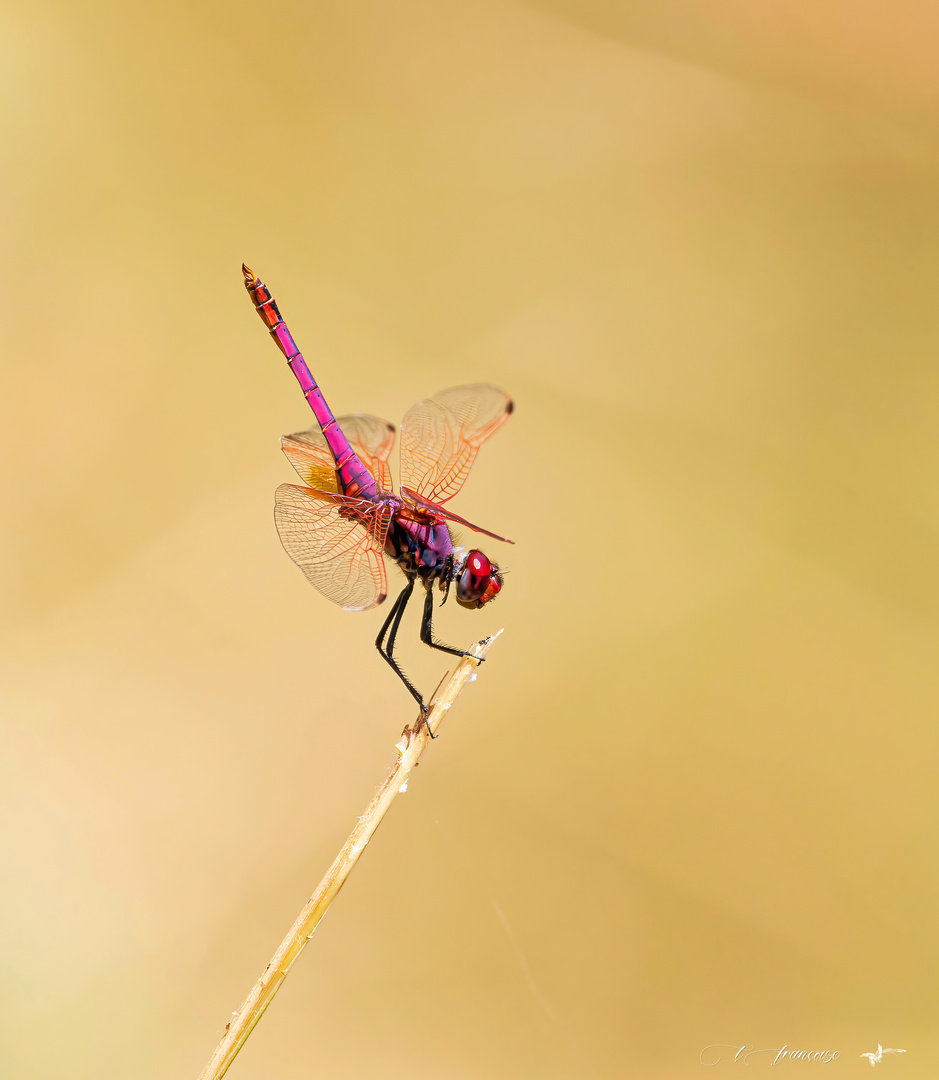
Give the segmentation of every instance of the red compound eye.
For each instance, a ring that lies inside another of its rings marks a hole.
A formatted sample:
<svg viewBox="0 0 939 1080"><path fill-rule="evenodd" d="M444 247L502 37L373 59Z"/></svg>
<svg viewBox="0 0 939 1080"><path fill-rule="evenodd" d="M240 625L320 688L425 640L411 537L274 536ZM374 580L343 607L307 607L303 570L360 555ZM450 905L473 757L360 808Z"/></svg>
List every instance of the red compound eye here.
<svg viewBox="0 0 939 1080"><path fill-rule="evenodd" d="M491 563L483 553L478 551L473 551L468 557L466 566L474 577L488 577L491 573Z"/></svg>
<svg viewBox="0 0 939 1080"><path fill-rule="evenodd" d="M459 603L472 607L478 607L487 602L498 592L501 585L498 569L483 553L477 550L471 550L468 555L456 583L457 599Z"/></svg>

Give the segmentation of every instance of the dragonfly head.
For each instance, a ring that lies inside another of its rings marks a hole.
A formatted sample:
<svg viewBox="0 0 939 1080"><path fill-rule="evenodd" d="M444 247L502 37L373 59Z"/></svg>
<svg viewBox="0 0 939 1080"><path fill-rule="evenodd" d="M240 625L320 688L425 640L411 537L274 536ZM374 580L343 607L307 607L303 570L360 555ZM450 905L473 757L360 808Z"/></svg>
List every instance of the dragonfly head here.
<svg viewBox="0 0 939 1080"><path fill-rule="evenodd" d="M493 563L480 550L470 550L462 561L454 567L454 577L456 581L456 595L458 603L467 608L479 608L493 599L502 588L503 578L497 565Z"/></svg>

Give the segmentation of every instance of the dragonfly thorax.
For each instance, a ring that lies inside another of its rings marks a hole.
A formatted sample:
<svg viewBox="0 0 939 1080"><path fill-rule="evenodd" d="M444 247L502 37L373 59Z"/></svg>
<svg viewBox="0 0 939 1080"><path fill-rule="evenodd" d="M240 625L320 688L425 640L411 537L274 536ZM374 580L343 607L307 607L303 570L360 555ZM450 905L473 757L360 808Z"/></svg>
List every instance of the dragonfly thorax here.
<svg viewBox="0 0 939 1080"><path fill-rule="evenodd" d="M479 608L493 599L502 588L503 578L498 566L479 550L454 549L447 523L429 511L407 507L396 513L386 541L386 550L408 576L419 577L429 587L435 579L446 594L454 584L458 603L465 608Z"/></svg>
<svg viewBox="0 0 939 1080"><path fill-rule="evenodd" d="M386 539L386 551L409 576L417 576L427 582L441 576L452 562L453 545L447 524L431 515L415 515L409 511L396 513Z"/></svg>

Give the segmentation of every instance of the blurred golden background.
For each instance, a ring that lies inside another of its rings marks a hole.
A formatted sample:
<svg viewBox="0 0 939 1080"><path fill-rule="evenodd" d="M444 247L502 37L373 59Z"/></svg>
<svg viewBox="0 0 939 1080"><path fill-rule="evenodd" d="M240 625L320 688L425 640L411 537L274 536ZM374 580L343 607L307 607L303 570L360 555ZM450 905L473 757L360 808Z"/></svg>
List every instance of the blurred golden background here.
<svg viewBox="0 0 939 1080"><path fill-rule="evenodd" d="M244 258L270 286L335 411L399 418L414 400L459 382L491 381L514 395L517 413L481 457L454 510L517 542L490 552L512 571L497 604L479 613L444 608L439 634L455 644L507 629L229 1075L233 1078L690 1078L709 1043L840 1051L831 1065L785 1062L776 1068L864 1075L877 1042L908 1051L878 1067L896 1078L937 1074L937 864L939 414L939 10L922 0L796 0L369 2L71 4L39 1L0 14L4 326L2 894L0 1075L18 1080L194 1077L379 782L413 706L372 646L383 614L346 615L312 590L281 549L272 522L273 488L295 478L276 441L313 420L293 379L251 308L238 269ZM430 690L448 663L419 644L413 611L400 638L407 669Z"/></svg>

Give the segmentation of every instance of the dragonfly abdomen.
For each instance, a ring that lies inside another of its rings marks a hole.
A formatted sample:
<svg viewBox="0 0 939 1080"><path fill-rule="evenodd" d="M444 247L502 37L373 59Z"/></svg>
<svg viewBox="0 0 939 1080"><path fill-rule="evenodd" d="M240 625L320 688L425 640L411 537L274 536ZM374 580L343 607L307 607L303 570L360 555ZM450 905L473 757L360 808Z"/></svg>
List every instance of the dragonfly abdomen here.
<svg viewBox="0 0 939 1080"><path fill-rule="evenodd" d="M355 452L336 420L294 340L270 292L249 268L243 265L245 285L260 317L287 360L318 422L336 463L336 470L343 494L375 497L379 491L374 479Z"/></svg>

